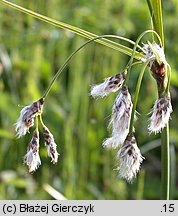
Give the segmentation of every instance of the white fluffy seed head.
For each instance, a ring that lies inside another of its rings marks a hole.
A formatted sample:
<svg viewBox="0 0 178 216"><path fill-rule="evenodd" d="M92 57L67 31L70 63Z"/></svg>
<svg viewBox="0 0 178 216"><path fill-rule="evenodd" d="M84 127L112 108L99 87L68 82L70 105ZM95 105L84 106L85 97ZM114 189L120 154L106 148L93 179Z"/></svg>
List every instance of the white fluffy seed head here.
<svg viewBox="0 0 178 216"><path fill-rule="evenodd" d="M155 60L160 64L158 65L162 64L166 65L167 63L164 52L163 48L158 45L159 44L153 43L151 44L151 48L149 44L144 44L143 48L146 60L151 59L149 66L150 66L150 68ZM154 53L153 51L154 49Z"/></svg>
<svg viewBox="0 0 178 216"><path fill-rule="evenodd" d="M42 97L41 99L37 101L30 105L23 108L20 113L20 116L16 124L16 130L18 139L19 138L23 136L28 132L29 128L33 126L34 124L34 117L37 115L41 114L44 101L44 100Z"/></svg>
<svg viewBox="0 0 178 216"><path fill-rule="evenodd" d="M109 148L109 147L116 148L124 142L128 134L129 130L130 121L133 104L132 103L130 94L127 88L128 87L123 86L120 92L115 100L112 110L112 114L109 126L112 130L112 136L104 141L103 146Z"/></svg>
<svg viewBox="0 0 178 216"><path fill-rule="evenodd" d="M28 113L30 113L30 111L31 105L29 106L27 106L22 109L20 113L20 116L16 124L16 130L18 139L19 138L23 136L28 132L29 128L33 126L34 124L34 120L31 116L29 117ZM24 118L24 116L28 116L28 120L27 118Z"/></svg>
<svg viewBox="0 0 178 216"><path fill-rule="evenodd" d="M133 134L129 135L128 135L123 145L118 152L117 157L119 164L117 169L120 177L125 179L130 183L132 182L133 178L135 178L140 169L140 166L144 158L141 154L136 142L135 138Z"/></svg>
<svg viewBox="0 0 178 216"><path fill-rule="evenodd" d="M30 173L36 171L41 164L41 162L39 154L39 133L36 129L33 134L33 136L31 142L29 144L28 148L27 153L24 157L24 163L26 163L29 168L29 171Z"/></svg>
<svg viewBox="0 0 178 216"><path fill-rule="evenodd" d="M105 97L106 96L112 92L114 92L118 91L121 87L125 79L125 75L124 72L120 72L122 73L119 73L111 77L106 78L104 82L100 84L96 85L93 85L91 88L91 93L90 93L93 98L101 97Z"/></svg>
<svg viewBox="0 0 178 216"><path fill-rule="evenodd" d="M151 114L150 123L148 127L149 132L152 133L152 132L156 134L157 133L161 132L164 127L166 126L169 121L170 117L170 114L173 112L171 102L170 95L168 96L163 96L156 100L153 108Z"/></svg>
<svg viewBox="0 0 178 216"><path fill-rule="evenodd" d="M114 149L121 145L124 141L124 137L126 136L122 135L124 136L119 136L115 135L114 137L114 135L104 140L102 145L103 145L104 148L113 148Z"/></svg>
<svg viewBox="0 0 178 216"><path fill-rule="evenodd" d="M58 158L59 154L57 151L57 146L54 140L54 138L52 134L47 127L44 127L43 129L45 144L47 148L47 152L49 157L51 157L51 162L54 164L58 162Z"/></svg>

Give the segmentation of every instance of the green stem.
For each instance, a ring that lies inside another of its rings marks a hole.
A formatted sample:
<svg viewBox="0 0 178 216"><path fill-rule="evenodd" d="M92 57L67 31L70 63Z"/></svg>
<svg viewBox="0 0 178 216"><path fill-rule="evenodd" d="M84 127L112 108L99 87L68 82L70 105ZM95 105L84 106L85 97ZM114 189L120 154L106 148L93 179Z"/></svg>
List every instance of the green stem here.
<svg viewBox="0 0 178 216"><path fill-rule="evenodd" d="M42 119L42 114L40 114L40 121L41 123L43 128L46 127Z"/></svg>
<svg viewBox="0 0 178 216"><path fill-rule="evenodd" d="M170 159L169 140L169 124L167 124L167 125L164 129L161 134L161 159L162 163L161 178L161 198L164 199L169 199L170 187ZM160 35L163 46L161 47L164 47L164 31L163 27L162 10L162 4L161 0L149 0L149 3L150 13L154 16L152 17L154 29ZM166 91L167 94L169 91L170 81L171 71L169 67L168 82L167 87L165 91Z"/></svg>
<svg viewBox="0 0 178 216"><path fill-rule="evenodd" d="M36 130L38 130L38 116L36 116Z"/></svg>
<svg viewBox="0 0 178 216"><path fill-rule="evenodd" d="M43 96L44 100L46 98L50 90L57 79L62 72L65 68L69 62L77 53L79 51L84 47L90 43L101 38L114 38L127 41L128 42L135 45L135 42L132 41L126 38L120 36L112 35L101 35L103 36L98 36L88 41L83 44L69 56L60 68L56 73L51 81L50 85L48 87ZM141 48L140 46L139 48Z"/></svg>
<svg viewBox="0 0 178 216"><path fill-rule="evenodd" d="M13 3L5 0L0 0L0 2L11 7L20 11L31 16L36 18L53 25L61 28L64 29L68 30L86 38L91 39L92 39L98 36L98 35L92 33L79 28L59 21L57 21L53 19L27 9ZM117 43L113 41L109 40L103 38L96 41L97 42L101 44L116 50L121 52L130 56L132 55L132 49L129 48L123 45ZM144 59L144 55L138 52L135 52L135 54L134 58L138 60L140 60Z"/></svg>
<svg viewBox="0 0 178 216"><path fill-rule="evenodd" d="M170 65L168 63L168 71L167 69L168 75L167 74L168 79L167 86L165 92L168 96L169 92L169 91L171 79L171 74L172 74Z"/></svg>
<svg viewBox="0 0 178 216"><path fill-rule="evenodd" d="M136 108L139 94L142 81L143 76L147 66L150 61L150 59L146 61L143 66L138 79L136 88L134 98L132 111L131 116L129 131L129 133L133 132L134 118Z"/></svg>
<svg viewBox="0 0 178 216"><path fill-rule="evenodd" d="M161 199L164 200L169 200L170 188L170 156L169 139L169 124L167 124L167 125L162 132L161 137L161 143L162 141L161 148L161 161L162 165L161 180Z"/></svg>
<svg viewBox="0 0 178 216"><path fill-rule="evenodd" d="M147 0L147 4L149 9L150 14L152 23L152 28L155 29L154 26L157 26L155 25L156 23L154 13L154 11L152 5L151 0ZM153 37L154 38L155 38L154 34Z"/></svg>
<svg viewBox="0 0 178 216"><path fill-rule="evenodd" d="M164 31L163 26L162 11L162 4L161 0L150 0L151 8L149 5L149 9L153 11L150 11L150 12L152 15L152 17L154 29L160 36L162 42L162 46L164 49Z"/></svg>
<svg viewBox="0 0 178 216"><path fill-rule="evenodd" d="M161 174L161 199L164 200L169 200L170 198L170 175L171 177L170 170L170 154L169 137L169 122L166 127L164 129L161 134L161 161L162 165ZM168 64L168 81L167 86L165 90L165 92L168 96L169 93L169 91L171 76L171 68Z"/></svg>

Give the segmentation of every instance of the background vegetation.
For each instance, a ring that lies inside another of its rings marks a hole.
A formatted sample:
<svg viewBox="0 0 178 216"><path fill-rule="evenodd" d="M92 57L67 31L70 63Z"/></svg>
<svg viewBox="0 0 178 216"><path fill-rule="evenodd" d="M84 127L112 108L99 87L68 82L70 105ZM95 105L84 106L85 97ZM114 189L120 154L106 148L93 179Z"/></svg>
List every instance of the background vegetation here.
<svg viewBox="0 0 178 216"><path fill-rule="evenodd" d="M64 195L68 199L160 199L160 172L161 168L160 147L160 135L148 135L147 127L150 110L157 95L155 83L148 71L145 75L139 99L138 112L142 114L136 124L136 135L138 143L145 158L140 174L133 184L129 184L122 180L117 178L117 163L115 159L116 151L108 151L102 148L101 141L109 135L107 128L112 105L117 93L105 99L95 101L89 97L90 84L100 82L105 78L123 70L129 57L103 46L93 43L80 52L71 62L59 78L49 95L44 107L44 121L54 135L60 156L57 166L52 164L47 156L42 137L40 150L42 165L33 175L28 173L27 167L23 163L23 156L25 155L27 146L31 138L31 133L20 139L15 138L14 124L17 120L22 106L29 104L40 98L47 87L52 77L68 56L86 40L74 34L42 22L6 6L0 3L0 156L0 199L50 199L54 198L46 191L45 185L48 184ZM99 35L108 34L117 34L135 40L142 31L152 28L146 1L136 0L64 0L34 0L28 1L18 0L14 3L50 17L79 27ZM178 153L178 74L176 70L178 66L178 45L177 40L178 30L177 26L178 14L178 1L174 0L167 1L163 0L163 17L165 33L166 56L173 70L171 93L174 112L170 123L171 155L171 199L178 199ZM135 83L140 69L136 67L132 74L131 92L134 93Z"/></svg>

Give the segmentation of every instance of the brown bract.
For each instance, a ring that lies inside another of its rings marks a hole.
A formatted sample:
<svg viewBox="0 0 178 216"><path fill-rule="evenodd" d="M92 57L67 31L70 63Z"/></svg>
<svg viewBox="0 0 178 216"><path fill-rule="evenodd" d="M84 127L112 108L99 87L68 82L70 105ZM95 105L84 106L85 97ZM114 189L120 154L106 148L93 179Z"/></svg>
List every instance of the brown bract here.
<svg viewBox="0 0 178 216"><path fill-rule="evenodd" d="M153 76L157 83L159 95L161 95L162 91L163 93L166 87L167 82L166 81L166 66L163 62L160 66L156 60L152 63L152 64L151 68L150 68L152 76Z"/></svg>

